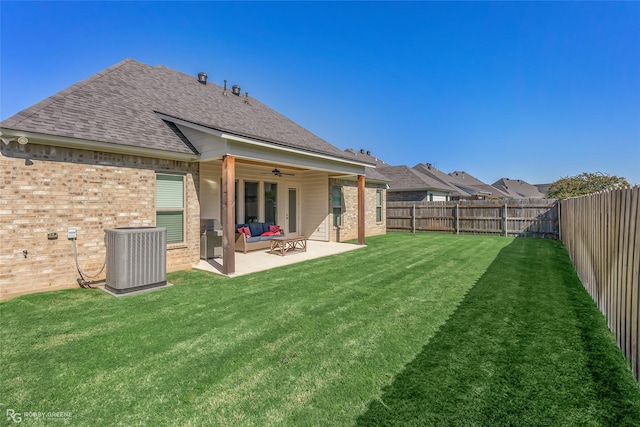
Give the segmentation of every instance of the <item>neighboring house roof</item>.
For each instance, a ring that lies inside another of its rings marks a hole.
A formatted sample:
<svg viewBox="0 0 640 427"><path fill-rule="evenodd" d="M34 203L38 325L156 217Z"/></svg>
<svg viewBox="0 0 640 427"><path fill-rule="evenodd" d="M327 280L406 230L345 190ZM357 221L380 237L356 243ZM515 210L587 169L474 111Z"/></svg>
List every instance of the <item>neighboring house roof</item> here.
<svg viewBox="0 0 640 427"><path fill-rule="evenodd" d="M503 178L492 184L492 185L512 197L517 199L536 198L544 198L544 194L539 191L537 187L522 180L512 180L507 178Z"/></svg>
<svg viewBox="0 0 640 427"><path fill-rule="evenodd" d="M230 89L223 93L223 87L209 82L202 84L197 78L162 66L153 67L130 59L126 59L22 111L0 123L0 127L7 129L152 149L184 154L194 154L195 150L174 126L163 120L171 117L234 135L256 139L275 145L346 160L354 160L342 151L253 98L243 95L235 96Z"/></svg>
<svg viewBox="0 0 640 427"><path fill-rule="evenodd" d="M374 167L365 166L365 175L367 180L380 182L383 183L388 183L392 180L380 172L377 168L389 166L383 161L372 156L370 152L364 150L356 151L352 149L346 149L344 154L350 155L354 159L361 162L365 162L376 166Z"/></svg>
<svg viewBox="0 0 640 427"><path fill-rule="evenodd" d="M461 181L459 182L464 182L469 185L486 185L485 183L468 173L464 171L454 171L448 174L451 176Z"/></svg>
<svg viewBox="0 0 640 427"><path fill-rule="evenodd" d="M369 180L376 181L384 183L388 183L392 180L384 174L379 171L378 169L370 167L365 167L365 176L367 180Z"/></svg>
<svg viewBox="0 0 640 427"><path fill-rule="evenodd" d="M457 185L457 180L453 178L444 172L438 169L430 163L419 163L412 168L419 172L438 180L439 181L454 189L454 195L459 196L469 196L477 193L477 190L468 189L461 186Z"/></svg>
<svg viewBox="0 0 640 427"><path fill-rule="evenodd" d="M546 195L548 192L551 185L550 183L548 184L534 184L534 185L538 190L538 191L546 196Z"/></svg>
<svg viewBox="0 0 640 427"><path fill-rule="evenodd" d="M371 152L363 149L357 150L357 151L351 148L349 148L344 151L352 154L361 161L374 164L378 167L386 167L391 166L379 158L372 155Z"/></svg>
<svg viewBox="0 0 640 427"><path fill-rule="evenodd" d="M404 191L437 190L449 193L456 192L456 189L449 186L416 170L403 165L404 166L390 166L377 168L378 171L390 179L389 190Z"/></svg>
<svg viewBox="0 0 640 427"><path fill-rule="evenodd" d="M449 185L456 189L458 194L465 197L477 196L494 197L507 197L507 195L477 179L474 177L463 172L455 172L448 174L440 170L428 163L420 163L413 167L414 169Z"/></svg>
<svg viewBox="0 0 640 427"><path fill-rule="evenodd" d="M506 198L510 197L509 194L504 192L499 189L485 183L464 171L455 171L448 174L451 178L453 183L457 186L462 188L464 187L476 192L475 194L482 194L491 197L502 198Z"/></svg>

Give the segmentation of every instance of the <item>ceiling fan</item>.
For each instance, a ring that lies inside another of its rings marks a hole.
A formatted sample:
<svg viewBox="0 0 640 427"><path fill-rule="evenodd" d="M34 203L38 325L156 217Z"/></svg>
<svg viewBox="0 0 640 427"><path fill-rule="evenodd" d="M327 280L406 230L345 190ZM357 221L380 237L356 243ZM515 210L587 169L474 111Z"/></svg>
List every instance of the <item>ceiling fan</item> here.
<svg viewBox="0 0 640 427"><path fill-rule="evenodd" d="M278 177L281 177L285 175L291 176L295 176L296 175L292 173L288 173L282 172L278 169L276 168L272 170L271 173Z"/></svg>

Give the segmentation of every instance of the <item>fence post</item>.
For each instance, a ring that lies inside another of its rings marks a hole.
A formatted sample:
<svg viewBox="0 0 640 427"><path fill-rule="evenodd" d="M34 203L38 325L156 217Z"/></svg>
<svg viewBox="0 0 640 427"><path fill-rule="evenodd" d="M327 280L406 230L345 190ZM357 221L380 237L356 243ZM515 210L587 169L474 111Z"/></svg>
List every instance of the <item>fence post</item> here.
<svg viewBox="0 0 640 427"><path fill-rule="evenodd" d="M508 218L507 211L508 205L505 201L503 214L504 224L504 233L505 237L508 237Z"/></svg>
<svg viewBox="0 0 640 427"><path fill-rule="evenodd" d="M556 203L557 214L558 234L558 238L561 242L562 240L562 236L561 217L561 204L559 199Z"/></svg>
<svg viewBox="0 0 640 427"><path fill-rule="evenodd" d="M415 233L415 228L416 212L416 208L414 203L412 206L411 222L412 226L412 233Z"/></svg>
<svg viewBox="0 0 640 427"><path fill-rule="evenodd" d="M456 234L459 234L459 203L456 203L455 216L456 217L455 222L455 228Z"/></svg>

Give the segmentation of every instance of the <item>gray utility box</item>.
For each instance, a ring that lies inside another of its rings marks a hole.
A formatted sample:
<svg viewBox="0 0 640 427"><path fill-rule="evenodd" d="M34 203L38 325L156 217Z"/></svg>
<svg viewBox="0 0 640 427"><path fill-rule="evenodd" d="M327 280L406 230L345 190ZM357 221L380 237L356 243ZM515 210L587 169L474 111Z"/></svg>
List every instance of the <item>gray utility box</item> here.
<svg viewBox="0 0 640 427"><path fill-rule="evenodd" d="M105 288L114 293L126 293L153 287L166 285L166 228L158 227L126 227L105 230L106 256L106 281Z"/></svg>
<svg viewBox="0 0 640 427"><path fill-rule="evenodd" d="M218 258L222 257L222 244L223 246L222 238L223 234L221 229L215 229L214 227L216 220L210 219L202 220L201 231L202 231L200 243L200 258L205 260L212 258Z"/></svg>

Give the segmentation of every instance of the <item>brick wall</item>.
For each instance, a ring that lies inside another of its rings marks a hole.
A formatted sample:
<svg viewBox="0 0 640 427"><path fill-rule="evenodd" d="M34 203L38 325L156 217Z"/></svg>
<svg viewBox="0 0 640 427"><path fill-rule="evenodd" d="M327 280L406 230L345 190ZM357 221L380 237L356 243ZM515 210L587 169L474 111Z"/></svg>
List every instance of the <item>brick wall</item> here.
<svg viewBox="0 0 640 427"><path fill-rule="evenodd" d="M427 192L423 191L388 191L387 201L419 201L428 200L428 196Z"/></svg>
<svg viewBox="0 0 640 427"><path fill-rule="evenodd" d="M358 214L357 210L358 206L358 193L357 182L331 179L330 181L329 195L330 199L329 204L331 208L331 188L334 186L341 186L343 199L342 220L342 225L339 229L333 226L333 219L331 219L330 232L330 241L344 241L358 238ZM365 188L365 236L372 236L386 233L386 193L385 186L376 184L366 183ZM382 221L376 222L376 193L378 189L382 190Z"/></svg>
<svg viewBox="0 0 640 427"><path fill-rule="evenodd" d="M185 201L186 243L169 245L167 255L167 271L190 268L199 258L199 237L198 164L192 163L31 144L22 146L12 141L9 145L0 144L0 168L2 176L0 183L0 299L33 292L76 287L78 275L75 265L72 242L67 239L67 227L76 227L78 231L77 245L79 266L88 274L95 274L101 267L105 257L104 230L117 227L155 225L155 173L160 171L185 174L186 197ZM46 234L56 232L58 239L49 240Z"/></svg>
<svg viewBox="0 0 640 427"><path fill-rule="evenodd" d="M439 192L422 190L420 191L388 191L387 200L391 202L392 201L413 201L417 202L428 201L448 201L450 198L448 194ZM430 193L432 196L433 200L430 200Z"/></svg>

